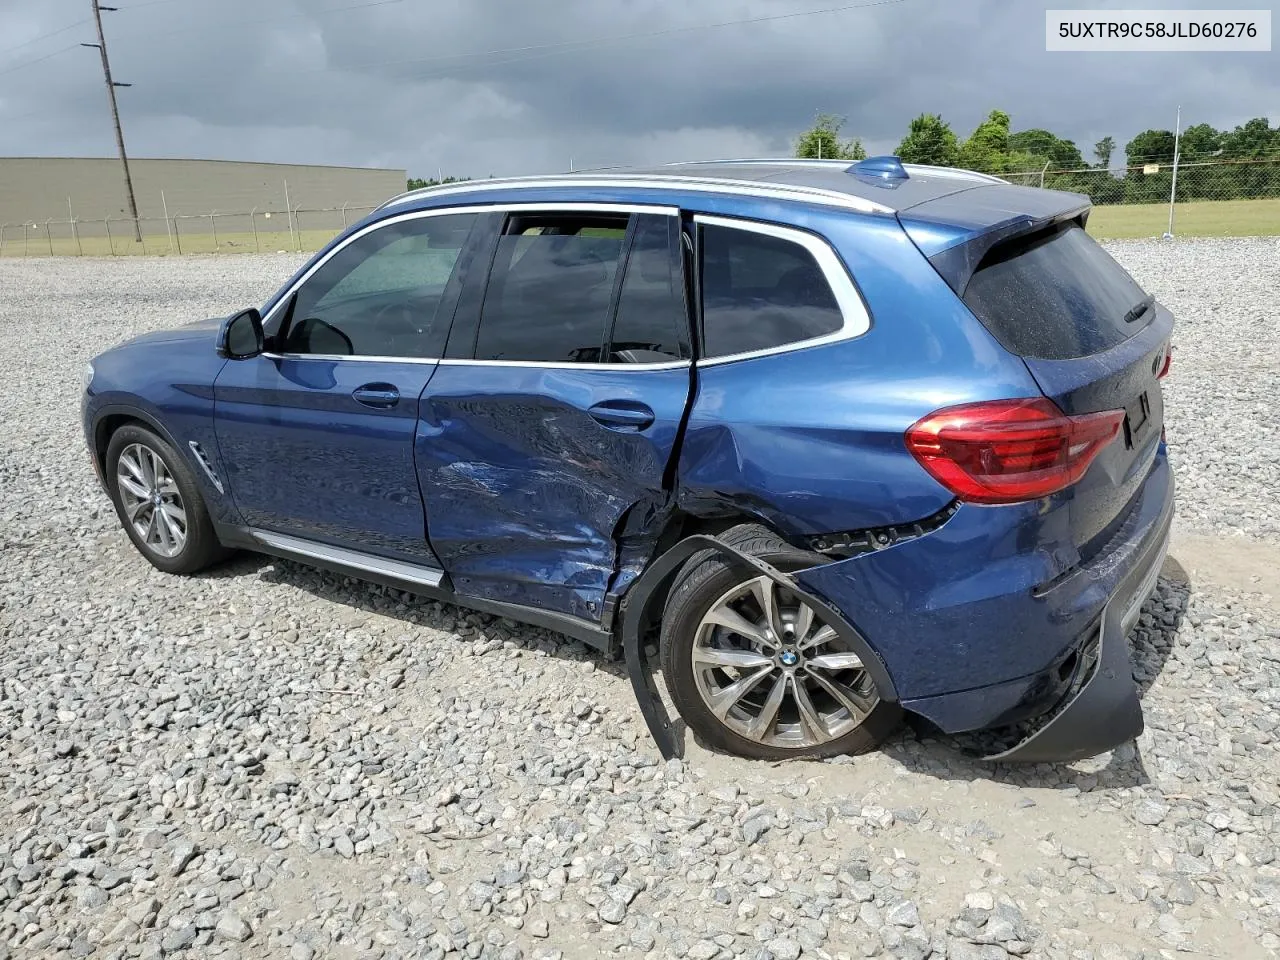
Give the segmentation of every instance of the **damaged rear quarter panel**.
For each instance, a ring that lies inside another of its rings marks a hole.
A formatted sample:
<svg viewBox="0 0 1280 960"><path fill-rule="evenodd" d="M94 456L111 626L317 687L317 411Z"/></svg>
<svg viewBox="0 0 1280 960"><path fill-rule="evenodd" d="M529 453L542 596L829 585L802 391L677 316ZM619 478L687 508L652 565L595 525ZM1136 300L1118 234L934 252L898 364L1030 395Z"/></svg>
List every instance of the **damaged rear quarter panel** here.
<svg viewBox="0 0 1280 960"><path fill-rule="evenodd" d="M907 453L902 435L921 416L945 405L1003 397L1035 396L1040 393L1022 361L1006 352L959 301L894 220L796 207L787 209L788 223L826 236L850 270L872 314L871 330L854 339L721 364L699 361L698 388L680 455L679 506L696 516L738 511L756 515L788 535L808 535L903 523L932 515L952 499Z"/></svg>

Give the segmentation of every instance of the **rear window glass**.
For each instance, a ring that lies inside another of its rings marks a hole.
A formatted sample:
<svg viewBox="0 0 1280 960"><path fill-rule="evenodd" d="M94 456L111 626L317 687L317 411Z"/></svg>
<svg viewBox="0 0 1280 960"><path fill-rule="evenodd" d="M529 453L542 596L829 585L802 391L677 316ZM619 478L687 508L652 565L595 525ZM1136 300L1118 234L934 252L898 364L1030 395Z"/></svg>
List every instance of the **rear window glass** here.
<svg viewBox="0 0 1280 960"><path fill-rule="evenodd" d="M1154 308L1131 320L1125 318L1146 298L1143 289L1081 227L1072 224L995 247L981 262L962 295L967 306L1008 350L1023 356L1044 359L1068 359L1091 355L1114 347L1142 329L1154 316Z"/></svg>

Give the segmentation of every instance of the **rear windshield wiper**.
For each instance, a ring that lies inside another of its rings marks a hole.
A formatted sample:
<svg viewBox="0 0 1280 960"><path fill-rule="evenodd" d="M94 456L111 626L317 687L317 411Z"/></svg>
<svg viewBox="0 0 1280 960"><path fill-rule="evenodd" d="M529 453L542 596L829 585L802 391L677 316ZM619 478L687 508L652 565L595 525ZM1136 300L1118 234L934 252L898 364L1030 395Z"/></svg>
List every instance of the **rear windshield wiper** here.
<svg viewBox="0 0 1280 960"><path fill-rule="evenodd" d="M1152 307L1154 303L1154 295L1147 295L1124 314L1124 321L1127 323L1132 323L1144 316Z"/></svg>

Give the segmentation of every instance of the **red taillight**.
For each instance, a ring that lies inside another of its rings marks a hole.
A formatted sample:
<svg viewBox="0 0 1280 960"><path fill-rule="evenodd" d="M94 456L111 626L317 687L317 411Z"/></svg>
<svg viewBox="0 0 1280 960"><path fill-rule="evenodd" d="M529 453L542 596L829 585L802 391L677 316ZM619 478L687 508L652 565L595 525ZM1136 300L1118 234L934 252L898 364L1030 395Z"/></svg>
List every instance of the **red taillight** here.
<svg viewBox="0 0 1280 960"><path fill-rule="evenodd" d="M1171 369L1172 353L1172 348L1171 344L1167 344L1165 350L1165 354L1162 365L1157 375L1157 379L1162 379L1168 375Z"/></svg>
<svg viewBox="0 0 1280 960"><path fill-rule="evenodd" d="M1117 436L1125 415L1123 410L1067 416L1048 398L1027 398L975 403L944 408L918 421L906 432L906 446L931 475L964 501L988 504L1012 503L1039 498L1068 487L1083 476L1093 459Z"/></svg>

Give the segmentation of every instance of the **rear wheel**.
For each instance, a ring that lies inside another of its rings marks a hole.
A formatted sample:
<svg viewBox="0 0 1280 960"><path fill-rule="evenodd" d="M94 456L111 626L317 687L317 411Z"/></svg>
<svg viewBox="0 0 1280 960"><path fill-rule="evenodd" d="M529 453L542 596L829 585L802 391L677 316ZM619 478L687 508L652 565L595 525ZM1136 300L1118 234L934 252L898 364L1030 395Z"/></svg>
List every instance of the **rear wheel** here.
<svg viewBox="0 0 1280 960"><path fill-rule="evenodd" d="M125 531L143 556L161 571L188 575L202 569L224 556L227 551L219 544L205 505L189 468L169 444L151 430L130 423L112 434L105 460L105 474L112 500Z"/></svg>
<svg viewBox="0 0 1280 960"><path fill-rule="evenodd" d="M713 747L747 757L777 759L859 753L875 748L897 727L902 713L896 704L884 703L860 657L822 618L822 613L769 578L730 564L712 553L692 557L673 585L663 618L661 657L665 680L679 713L694 731ZM824 561L823 557L794 548L762 526L743 525L721 535L726 542L787 572Z"/></svg>

